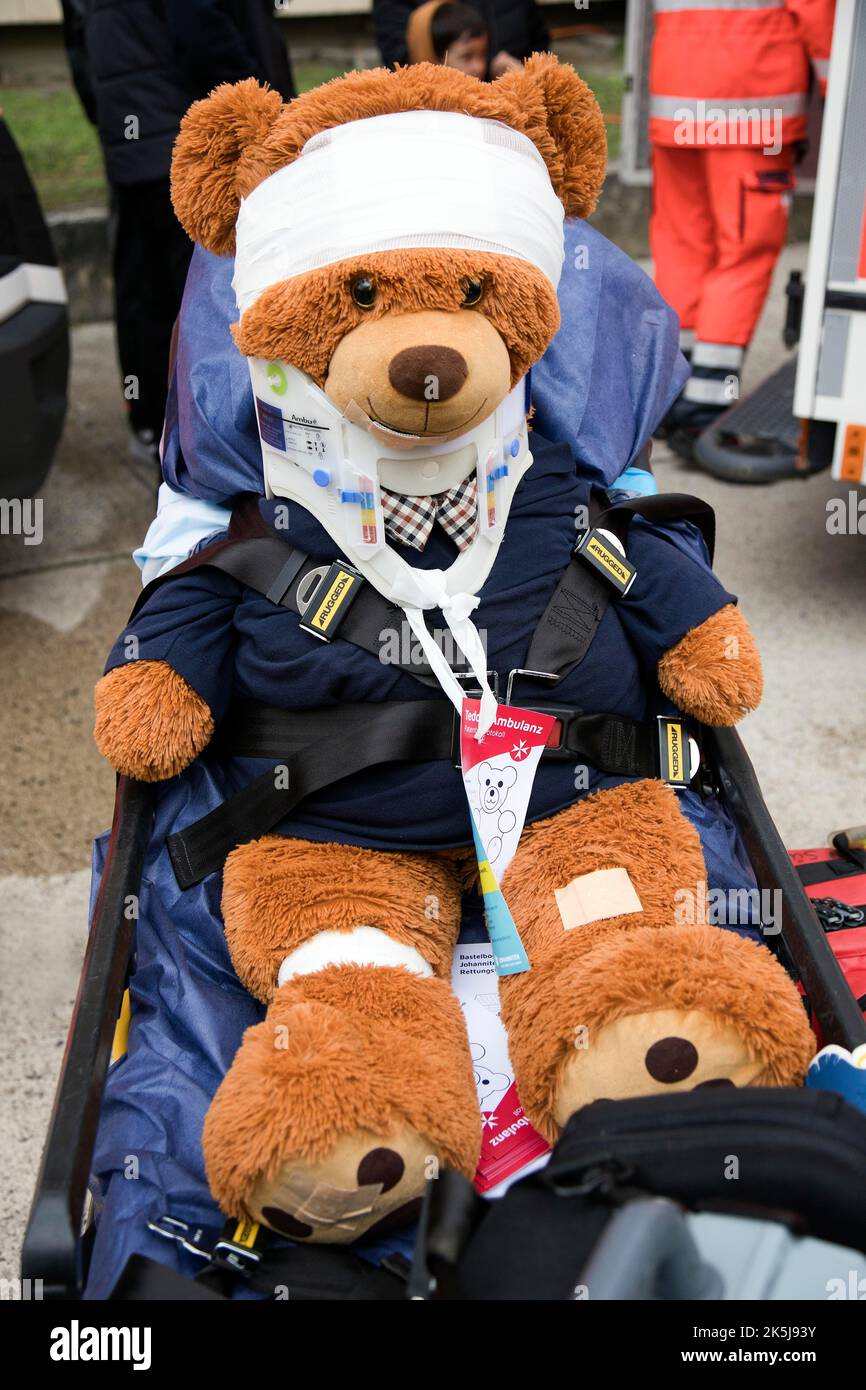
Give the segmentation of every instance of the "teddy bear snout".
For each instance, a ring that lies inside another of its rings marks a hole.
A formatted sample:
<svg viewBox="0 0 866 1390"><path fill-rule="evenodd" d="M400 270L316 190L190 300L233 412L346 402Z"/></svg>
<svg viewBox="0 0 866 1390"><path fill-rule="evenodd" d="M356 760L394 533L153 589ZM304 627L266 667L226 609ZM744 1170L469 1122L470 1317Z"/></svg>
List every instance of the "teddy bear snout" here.
<svg viewBox="0 0 866 1390"><path fill-rule="evenodd" d="M398 352L389 362L388 375L392 387L400 394L412 400L423 401L447 401L460 391L468 375L468 366L462 354L454 348L440 345L411 346Z"/></svg>

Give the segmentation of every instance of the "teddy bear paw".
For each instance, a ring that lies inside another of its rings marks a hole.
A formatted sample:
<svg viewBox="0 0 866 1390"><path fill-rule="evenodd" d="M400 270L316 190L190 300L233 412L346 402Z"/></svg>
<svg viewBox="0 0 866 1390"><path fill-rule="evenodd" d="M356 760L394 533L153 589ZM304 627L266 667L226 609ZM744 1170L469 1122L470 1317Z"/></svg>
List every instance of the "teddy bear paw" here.
<svg viewBox="0 0 866 1390"><path fill-rule="evenodd" d="M185 679L163 661L136 660L115 668L100 679L95 689L96 716L94 736L98 749L119 773L143 781L158 781L175 776L185 769L209 743L214 731L214 722L207 704Z"/></svg>
<svg viewBox="0 0 866 1390"><path fill-rule="evenodd" d="M763 687L761 661L755 640L745 619L737 608L728 604L683 637L679 643L662 657L658 664L659 685L677 707L709 725L725 727L732 726L759 705Z"/></svg>

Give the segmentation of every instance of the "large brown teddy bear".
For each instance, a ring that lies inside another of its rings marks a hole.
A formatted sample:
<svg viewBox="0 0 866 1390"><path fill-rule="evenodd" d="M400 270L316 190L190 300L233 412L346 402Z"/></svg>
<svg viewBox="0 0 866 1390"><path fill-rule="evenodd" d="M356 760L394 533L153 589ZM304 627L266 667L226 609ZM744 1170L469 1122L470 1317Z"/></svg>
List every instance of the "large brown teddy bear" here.
<svg viewBox="0 0 866 1390"><path fill-rule="evenodd" d="M269 1007L265 1021L250 1030L208 1113L203 1142L208 1178L221 1207L302 1239L348 1241L411 1218L425 1180L443 1163L472 1176L479 1153L480 1121L465 1027L448 976L460 922L462 868L452 855L424 852L423 826L411 853L298 838L290 829L237 846L225 863L222 908L232 963L245 986ZM676 893L705 878L700 841L669 786L644 778L562 796L526 826L503 885L532 967L502 982L502 1004L518 1089L530 1119L551 1140L574 1109L592 1099L702 1086L799 1084L812 1049L810 1032L794 987L767 950L730 932L676 921ZM555 282L541 250L483 249L433 227L433 235L333 259L282 276L279 241L259 284L246 280L235 338L242 354L299 369L342 411L358 407L388 437L458 441L499 407L546 349L559 324ZM603 177L605 137L598 106L576 74L549 57L535 55L522 70L488 85L433 65L351 74L288 104L252 82L221 88L187 114L175 152L172 196L189 235L217 254L232 254L241 201L300 158L310 138L348 123L406 112L450 113L518 133L533 146L563 216L591 213ZM223 687L238 682L254 632L235 619L231 648L214 637L213 664L234 653L218 684L183 663L185 578L164 586L137 618L135 660L118 653L97 688L96 741L117 770L148 781L176 777L207 748L221 719ZM707 724L733 724L760 699L760 663L747 624L719 585L715 599L653 656L648 680L656 694ZM640 906L566 931L555 891L590 872L625 869ZM303 704L337 701L323 674L330 655L282 608L280 644L307 663ZM149 646L143 616L174 591L178 608L170 644ZM546 522L552 555L573 522L553 510ZM638 587L620 606L625 619L640 603ZM538 573L545 573L547 543L535 541ZM444 762L436 775L458 781L451 765ZM491 619L488 641L494 658L498 631ZM520 496L533 499L532 469Z"/></svg>

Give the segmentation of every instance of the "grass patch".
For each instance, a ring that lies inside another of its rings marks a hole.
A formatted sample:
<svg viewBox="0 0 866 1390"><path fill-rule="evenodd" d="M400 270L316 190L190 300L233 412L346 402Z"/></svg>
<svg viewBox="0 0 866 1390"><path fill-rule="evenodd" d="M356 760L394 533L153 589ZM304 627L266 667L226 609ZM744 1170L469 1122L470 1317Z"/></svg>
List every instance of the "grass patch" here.
<svg viewBox="0 0 866 1390"><path fill-rule="evenodd" d="M108 198L101 151L96 131L87 119L73 88L42 91L31 88L10 88L3 91L0 108L19 146L46 212L86 206L106 205ZM595 93L604 113L619 115L624 79L618 74L585 72L584 77ZM294 69L299 91L306 91L342 74L338 67L314 63L297 63ZM610 157L618 155L620 134L618 125L607 125Z"/></svg>
<svg viewBox="0 0 866 1390"><path fill-rule="evenodd" d="M329 65L310 62L294 62L293 69L295 83L299 93L305 92L343 74L347 69Z"/></svg>
<svg viewBox="0 0 866 1390"><path fill-rule="evenodd" d="M107 203L107 194L101 149L95 129L86 118L76 94L71 88L43 91L31 88L6 88L0 99L0 108L17 142L46 211Z"/></svg>
<svg viewBox="0 0 866 1390"><path fill-rule="evenodd" d="M621 73L598 73L590 71L581 71L581 75L593 91L605 116L620 116L624 87L624 80ZM609 159L614 159L618 156L620 148L620 124L606 123Z"/></svg>

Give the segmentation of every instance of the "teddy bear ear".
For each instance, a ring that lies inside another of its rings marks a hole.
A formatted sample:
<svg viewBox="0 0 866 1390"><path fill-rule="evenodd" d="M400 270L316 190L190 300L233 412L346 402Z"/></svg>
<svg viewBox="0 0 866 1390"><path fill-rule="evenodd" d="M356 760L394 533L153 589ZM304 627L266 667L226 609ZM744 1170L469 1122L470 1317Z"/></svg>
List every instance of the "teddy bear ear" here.
<svg viewBox="0 0 866 1390"><path fill-rule="evenodd" d="M174 148L171 175L172 200L176 214L186 232L208 250L221 255L234 251L234 230L241 199L272 171L263 146L284 108L280 94L250 78L236 84L221 84L205 99L195 102L184 116Z"/></svg>
<svg viewBox="0 0 866 1390"><path fill-rule="evenodd" d="M607 156L607 140L602 114L593 92L570 65L561 63L553 54L536 54L527 59L521 72L505 74L491 86L514 104L522 117L519 126L536 144L546 161L554 188L568 216L587 217L593 212L603 183Z"/></svg>

